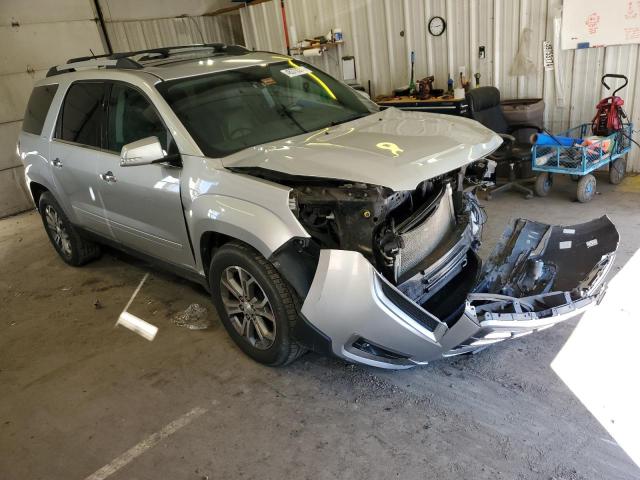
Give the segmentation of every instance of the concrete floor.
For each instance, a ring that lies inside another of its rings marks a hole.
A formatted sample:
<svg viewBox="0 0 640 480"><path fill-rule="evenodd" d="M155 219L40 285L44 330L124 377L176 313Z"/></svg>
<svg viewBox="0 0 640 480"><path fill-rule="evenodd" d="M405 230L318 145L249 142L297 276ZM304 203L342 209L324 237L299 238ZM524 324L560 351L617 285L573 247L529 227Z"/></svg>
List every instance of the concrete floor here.
<svg viewBox="0 0 640 480"><path fill-rule="evenodd" d="M0 479L84 479L105 466L94 478L127 479L327 478L548 479L640 479L640 471L549 366L576 326L576 320L524 338L490 348L477 355L443 361L407 371L389 372L349 365L310 353L288 367L276 370L253 363L236 348L222 328L205 293L199 287L149 268L128 256L110 250L98 261L78 270L67 266L54 254L35 212L0 221ZM574 223L607 213L619 227L622 240L615 269L619 269L640 246L640 177L632 177L614 189L602 177L598 184L603 193L586 206L570 201L573 182L558 182L549 198L526 200L510 192L486 204L490 218L485 231L484 253L494 245L508 217L521 216L552 223ZM151 274L129 311L160 327L153 343L123 328L113 328L117 317L146 271ZM197 332L175 326L169 318L195 301L208 306L213 328Z"/></svg>

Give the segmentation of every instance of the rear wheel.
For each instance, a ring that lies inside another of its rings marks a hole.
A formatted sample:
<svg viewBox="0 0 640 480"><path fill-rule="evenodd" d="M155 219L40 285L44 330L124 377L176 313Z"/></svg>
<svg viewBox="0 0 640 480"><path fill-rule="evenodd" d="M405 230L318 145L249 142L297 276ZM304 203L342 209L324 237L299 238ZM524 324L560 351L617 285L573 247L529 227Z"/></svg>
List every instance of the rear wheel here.
<svg viewBox="0 0 640 480"><path fill-rule="evenodd" d="M585 203L591 201L596 192L596 179L592 174L587 174L582 177L579 181L577 187L577 200L582 203Z"/></svg>
<svg viewBox="0 0 640 480"><path fill-rule="evenodd" d="M48 192L44 192L40 197L38 207L45 229L50 240L56 251L65 262L73 266L81 266L99 257L101 253L101 251L98 245L82 237L78 231L71 223L62 209L52 195Z"/></svg>
<svg viewBox="0 0 640 480"><path fill-rule="evenodd" d="M234 341L248 356L261 363L272 366L286 365L296 359L304 352L304 348L292 338L291 332L298 319L296 295L269 261L252 248L237 241L224 245L216 252L211 262L209 279L214 303L223 324Z"/></svg>
<svg viewBox="0 0 640 480"><path fill-rule="evenodd" d="M626 167L627 161L626 156L617 159L610 163L609 168L609 182L612 184L617 185L622 182L626 172Z"/></svg>
<svg viewBox="0 0 640 480"><path fill-rule="evenodd" d="M553 183L553 180L551 174L547 172L543 172L537 176L534 189L536 194L541 197L547 196Z"/></svg>

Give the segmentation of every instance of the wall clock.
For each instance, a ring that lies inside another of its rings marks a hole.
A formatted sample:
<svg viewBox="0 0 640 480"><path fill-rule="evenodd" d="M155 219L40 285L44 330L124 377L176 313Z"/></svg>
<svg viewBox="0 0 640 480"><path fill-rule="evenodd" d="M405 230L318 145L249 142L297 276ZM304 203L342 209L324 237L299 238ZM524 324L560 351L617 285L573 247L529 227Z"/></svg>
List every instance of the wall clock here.
<svg viewBox="0 0 640 480"><path fill-rule="evenodd" d="M439 36L443 34L446 28L446 21L442 17L438 16L434 16L429 20L428 25L428 30L431 35L435 36Z"/></svg>

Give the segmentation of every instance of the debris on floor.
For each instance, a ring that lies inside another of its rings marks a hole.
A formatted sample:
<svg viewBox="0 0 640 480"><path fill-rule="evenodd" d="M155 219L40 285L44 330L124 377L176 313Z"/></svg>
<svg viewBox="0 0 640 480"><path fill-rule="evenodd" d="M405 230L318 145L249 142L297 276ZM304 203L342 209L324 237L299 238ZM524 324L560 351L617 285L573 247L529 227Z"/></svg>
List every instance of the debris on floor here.
<svg viewBox="0 0 640 480"><path fill-rule="evenodd" d="M125 311L120 314L116 326L120 325L140 335L144 338L150 341L153 341L158 331L158 327L147 322L140 318Z"/></svg>
<svg viewBox="0 0 640 480"><path fill-rule="evenodd" d="M208 313L207 308L197 303L195 303L190 305L183 311L176 314L172 317L172 322L179 327L185 327L192 330L202 330L210 327L211 323L208 318Z"/></svg>
<svg viewBox="0 0 640 480"><path fill-rule="evenodd" d="M93 305L95 309L99 309L103 308L103 306L99 299L96 299Z"/></svg>

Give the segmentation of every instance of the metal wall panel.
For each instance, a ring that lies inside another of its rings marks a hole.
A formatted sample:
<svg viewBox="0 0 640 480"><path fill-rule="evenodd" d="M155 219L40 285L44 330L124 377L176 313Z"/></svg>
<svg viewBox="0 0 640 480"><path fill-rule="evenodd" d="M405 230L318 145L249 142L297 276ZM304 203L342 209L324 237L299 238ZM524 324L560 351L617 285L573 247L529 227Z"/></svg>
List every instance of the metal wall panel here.
<svg viewBox="0 0 640 480"><path fill-rule="evenodd" d="M373 95L390 93L392 88L407 85L409 80L409 55L412 50L416 52L416 79L435 74L437 87L445 88L448 74L456 75L460 66L465 66L469 78L479 71L481 85L496 85L504 98L545 98L545 124L551 131L560 131L574 124L591 121L597 101L606 94L600 84L602 73L622 73L630 77L630 84L621 94L625 99L627 111L636 124L640 125L640 83L634 80L640 73L640 46L628 45L575 51L555 49L556 62L561 63L564 82L562 92L557 93L554 71L545 72L542 67L542 41L547 40L553 43L553 17L562 0L285 0L288 23L295 26L299 38L318 36L335 27L342 27L345 43L337 52L333 51L320 58L306 58L312 63L341 78L339 57L354 54L359 81L364 85L371 81ZM281 17L263 14L270 9L264 3L241 10L245 36L252 48L263 49L280 41L280 52L285 52ZM528 76L513 76L510 71L519 48L522 31L526 28L531 29L529 50L525 52L537 68ZM441 37L428 35L427 22L434 15L443 16L447 22L447 29ZM640 149L633 148L629 158L629 170L640 171ZM479 46L485 46L485 59L478 58ZM279 0L266 3L278 7ZM564 104L557 99L564 96Z"/></svg>
<svg viewBox="0 0 640 480"><path fill-rule="evenodd" d="M55 4L50 1L2 0L0 7L0 26L11 26L14 22L22 25L40 23L67 22L82 20L88 20L94 18L92 2L85 0L55 0Z"/></svg>
<svg viewBox="0 0 640 480"><path fill-rule="evenodd" d="M0 123L0 171L19 166L22 165L16 153L16 140L18 137L22 122L17 120L16 122Z"/></svg>
<svg viewBox="0 0 640 480"><path fill-rule="evenodd" d="M67 59L74 56L90 55L90 48L97 54L103 52L102 42L96 24L93 20L76 20L69 22L62 22L27 24L21 23L19 27L0 27L0 43L3 47L0 51L0 74L7 74L23 72L27 71L27 66L35 70L44 70L55 64L65 63ZM54 41L56 48L51 48Z"/></svg>
<svg viewBox="0 0 640 480"><path fill-rule="evenodd" d="M154 19L175 17L180 15L199 16L216 11L218 9L232 5L229 0L181 0L178 2L174 0L99 0L106 21L150 20Z"/></svg>
<svg viewBox="0 0 640 480"><path fill-rule="evenodd" d="M0 217L3 217L24 211L32 207L33 203L27 190L24 180L24 167L21 165L18 167L0 171Z"/></svg>
<svg viewBox="0 0 640 480"><path fill-rule="evenodd" d="M238 14L226 14L222 15L175 18L168 18L145 20L107 21L106 26L114 51L128 51L167 46L183 45L196 43L219 42L231 44L244 44L241 28L233 26L237 21Z"/></svg>

